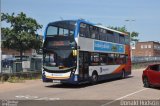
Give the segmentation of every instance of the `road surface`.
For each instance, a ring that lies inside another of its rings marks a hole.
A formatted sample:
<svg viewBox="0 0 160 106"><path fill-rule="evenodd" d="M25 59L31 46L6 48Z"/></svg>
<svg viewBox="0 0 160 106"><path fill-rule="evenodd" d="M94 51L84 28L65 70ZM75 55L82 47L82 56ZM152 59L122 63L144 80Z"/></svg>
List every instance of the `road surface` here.
<svg viewBox="0 0 160 106"><path fill-rule="evenodd" d="M1 83L0 86L0 100L39 100L56 101L67 100L69 104L70 103L72 103L68 101L73 101L73 99L76 105L76 100L78 101L82 100L81 103L85 102L83 104L90 103L86 101L98 101L96 102L90 102L91 104L88 105L95 105L100 104L101 106L110 105L116 103L117 100L118 102L123 104L123 100L160 100L160 89L158 88L144 88L142 82L141 77L142 73L142 69L132 70L132 75L128 77L125 79L120 79L105 81L99 83L95 85L87 84L80 85L76 86L74 85L70 85L54 84L50 83L44 84L40 79L36 80L25 81L24 83Z"/></svg>

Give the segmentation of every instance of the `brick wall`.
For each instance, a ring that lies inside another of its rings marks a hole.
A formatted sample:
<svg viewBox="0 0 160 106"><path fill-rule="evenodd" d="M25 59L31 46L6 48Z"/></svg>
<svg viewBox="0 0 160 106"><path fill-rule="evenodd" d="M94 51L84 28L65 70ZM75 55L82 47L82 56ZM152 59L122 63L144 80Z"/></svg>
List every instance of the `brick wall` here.
<svg viewBox="0 0 160 106"><path fill-rule="evenodd" d="M147 41L149 42L137 42L135 48L136 49L132 49L132 56L160 56L160 43L152 41Z"/></svg>
<svg viewBox="0 0 160 106"><path fill-rule="evenodd" d="M17 51L12 49L2 48L2 54L7 55L19 56L21 54ZM31 49L27 51L25 51L23 55L29 56L32 55L32 49Z"/></svg>

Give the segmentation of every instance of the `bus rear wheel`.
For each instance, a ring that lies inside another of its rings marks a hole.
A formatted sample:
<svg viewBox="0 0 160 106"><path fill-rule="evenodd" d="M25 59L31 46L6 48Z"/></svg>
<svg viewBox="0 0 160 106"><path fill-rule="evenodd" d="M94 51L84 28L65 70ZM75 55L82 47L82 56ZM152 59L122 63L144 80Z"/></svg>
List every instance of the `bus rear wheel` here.
<svg viewBox="0 0 160 106"><path fill-rule="evenodd" d="M125 76L125 71L123 70L121 74L121 78L124 79L125 79L126 75Z"/></svg>
<svg viewBox="0 0 160 106"><path fill-rule="evenodd" d="M98 74L95 72L93 72L91 79L92 84L96 84L98 81Z"/></svg>

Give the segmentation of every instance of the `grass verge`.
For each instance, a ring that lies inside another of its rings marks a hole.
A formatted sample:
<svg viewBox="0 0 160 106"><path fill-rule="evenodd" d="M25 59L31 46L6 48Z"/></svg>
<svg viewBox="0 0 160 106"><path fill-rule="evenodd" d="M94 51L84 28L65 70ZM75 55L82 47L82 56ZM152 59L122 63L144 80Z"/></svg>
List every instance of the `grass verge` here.
<svg viewBox="0 0 160 106"><path fill-rule="evenodd" d="M22 83L26 81L24 80L31 80L40 79L41 77L41 72L39 71L37 72L23 72L13 73L5 74L7 73L3 74L0 74L0 83L6 82L15 83Z"/></svg>

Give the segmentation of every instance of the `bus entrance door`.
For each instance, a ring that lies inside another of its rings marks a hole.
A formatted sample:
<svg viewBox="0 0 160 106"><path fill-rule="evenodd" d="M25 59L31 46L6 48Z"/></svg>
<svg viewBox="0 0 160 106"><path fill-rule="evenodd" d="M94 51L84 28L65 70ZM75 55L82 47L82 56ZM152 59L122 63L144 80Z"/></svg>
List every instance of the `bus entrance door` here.
<svg viewBox="0 0 160 106"><path fill-rule="evenodd" d="M89 73L89 63L90 57L88 52L80 52L79 55L79 59L80 57L79 62L79 70L80 80L83 81L88 79Z"/></svg>

